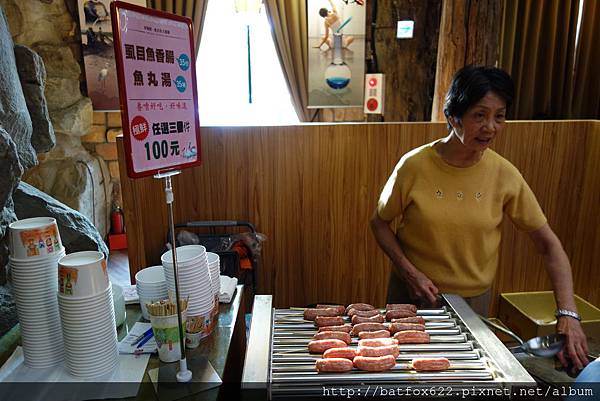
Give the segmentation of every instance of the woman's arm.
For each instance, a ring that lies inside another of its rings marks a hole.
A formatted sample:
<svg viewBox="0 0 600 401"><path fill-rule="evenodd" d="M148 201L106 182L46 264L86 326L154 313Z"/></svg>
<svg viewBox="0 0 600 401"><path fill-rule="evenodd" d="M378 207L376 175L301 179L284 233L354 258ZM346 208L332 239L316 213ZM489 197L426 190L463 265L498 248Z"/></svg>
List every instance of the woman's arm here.
<svg viewBox="0 0 600 401"><path fill-rule="evenodd" d="M370 221L370 226L376 240L379 245L392 261L394 270L398 274L405 279L412 293L411 296L417 300L426 301L432 305L436 303L438 290L428 277L417 269L406 257L396 236L390 227L390 222L381 219L376 210Z"/></svg>
<svg viewBox="0 0 600 401"><path fill-rule="evenodd" d="M553 286L556 303L558 308L577 312L574 296L572 275L570 263L560 241L547 223L539 229L531 232L529 234L538 251L544 258L547 271ZM578 369L582 369L588 362L587 356L588 350L586 337L579 321L571 317L560 316L557 323L557 332L566 335L567 339L564 349L557 355L564 367L568 365L564 352Z"/></svg>

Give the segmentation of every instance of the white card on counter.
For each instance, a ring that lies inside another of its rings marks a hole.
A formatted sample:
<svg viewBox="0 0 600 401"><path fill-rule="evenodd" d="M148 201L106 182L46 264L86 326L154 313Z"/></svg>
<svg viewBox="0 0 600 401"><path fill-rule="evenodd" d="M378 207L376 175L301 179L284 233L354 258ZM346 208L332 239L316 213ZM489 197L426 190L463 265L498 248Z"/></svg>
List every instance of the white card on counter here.
<svg viewBox="0 0 600 401"><path fill-rule="evenodd" d="M140 348L136 345L135 341L149 329L151 328L151 323L136 322L129 332L128 335L121 340L118 345L119 354L129 354L152 353L157 352L157 344L155 338L153 337Z"/></svg>

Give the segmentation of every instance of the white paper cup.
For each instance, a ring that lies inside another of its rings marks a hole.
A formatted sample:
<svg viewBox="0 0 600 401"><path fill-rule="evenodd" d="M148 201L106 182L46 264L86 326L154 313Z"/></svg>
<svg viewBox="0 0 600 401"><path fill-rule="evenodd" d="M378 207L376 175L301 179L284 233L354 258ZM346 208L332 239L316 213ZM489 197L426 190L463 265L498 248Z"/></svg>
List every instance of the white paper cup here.
<svg viewBox="0 0 600 401"><path fill-rule="evenodd" d="M186 332L186 337L185 342L186 348L191 349L197 348L199 345L202 338L202 334L201 332L195 333L190 333Z"/></svg>
<svg viewBox="0 0 600 401"><path fill-rule="evenodd" d="M155 339L157 344L159 359L163 362L169 363L177 361L181 359L180 339L178 325L178 318L177 314L167 316L156 316L150 315L150 319ZM182 329L185 335L186 311L182 311Z"/></svg>
<svg viewBox="0 0 600 401"><path fill-rule="evenodd" d="M201 245L188 245L182 246L176 248L177 259L178 267L187 266L187 265L196 263L199 261L206 262L206 248ZM167 265L171 267L173 266L172 250L169 250L161 256L161 261L164 267Z"/></svg>
<svg viewBox="0 0 600 401"><path fill-rule="evenodd" d="M58 263L58 290L60 295L76 298L81 297L88 297L105 291L109 285L106 261L103 253L95 251L84 251L70 254L60 259Z"/></svg>
<svg viewBox="0 0 600 401"><path fill-rule="evenodd" d="M136 284L143 284L142 287L146 287L147 284L150 288L153 284L158 285L165 282L165 277L164 273L163 266L152 266L141 270L137 272L135 276Z"/></svg>
<svg viewBox="0 0 600 401"><path fill-rule="evenodd" d="M37 217L27 219L19 220L9 225L9 249L11 257L15 259L41 259L45 257L53 255L64 250L56 222L55 218L49 217Z"/></svg>

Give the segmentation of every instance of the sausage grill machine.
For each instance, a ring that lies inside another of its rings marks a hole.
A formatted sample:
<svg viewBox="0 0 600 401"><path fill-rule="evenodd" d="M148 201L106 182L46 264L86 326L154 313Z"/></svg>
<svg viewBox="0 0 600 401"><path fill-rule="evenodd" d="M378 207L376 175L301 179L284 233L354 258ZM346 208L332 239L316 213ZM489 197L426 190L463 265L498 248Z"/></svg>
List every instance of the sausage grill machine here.
<svg viewBox="0 0 600 401"><path fill-rule="evenodd" d="M427 396L446 396L491 394L508 398L513 394L514 386L525 387L534 387L536 382L509 351L485 325L462 297L444 293L442 308L420 310L416 313L426 319L426 330L431 336L431 344L402 344L395 368L389 371L377 373L355 370L345 373L317 373L314 362L322 355L308 354L307 344L317 330L312 322L303 320L303 311L291 309L272 309L272 296L255 296L253 315L242 380L242 390L264 391L264 398L273 399L288 397L324 396L332 394L331 390L353 391L353 395L390 395L390 390L398 395L398 391L404 391L403 395L422 394L424 389ZM445 357L451 361L451 369L441 372L416 372L410 369L410 361L417 357ZM357 346L355 337L350 347Z"/></svg>

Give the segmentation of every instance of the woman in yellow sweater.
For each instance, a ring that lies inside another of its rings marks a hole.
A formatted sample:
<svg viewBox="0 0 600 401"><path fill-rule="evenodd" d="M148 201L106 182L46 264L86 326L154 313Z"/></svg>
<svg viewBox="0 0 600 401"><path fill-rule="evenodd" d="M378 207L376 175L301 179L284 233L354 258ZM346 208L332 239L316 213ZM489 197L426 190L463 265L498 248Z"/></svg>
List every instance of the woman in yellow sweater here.
<svg viewBox="0 0 600 401"><path fill-rule="evenodd" d="M587 364L587 341L581 327L574 299L570 262L559 240L550 227L533 193L515 166L488 147L505 126L506 111L513 99L514 85L509 75L502 70L492 67L466 66L455 74L445 101L444 110L449 129L449 136L417 148L402 156L382 191L377 208L371 220L371 228L378 243L392 261L393 267L388 290L388 303L414 302L425 306L435 304L439 293L446 292L462 295L476 312L487 316L490 300L490 288L497 270L502 220L505 213L519 229L527 232L538 250L544 257L557 302L557 331L567 336L565 348L558 356L566 367L568 357L578 369ZM389 224L397 217L398 221L395 234Z"/></svg>

